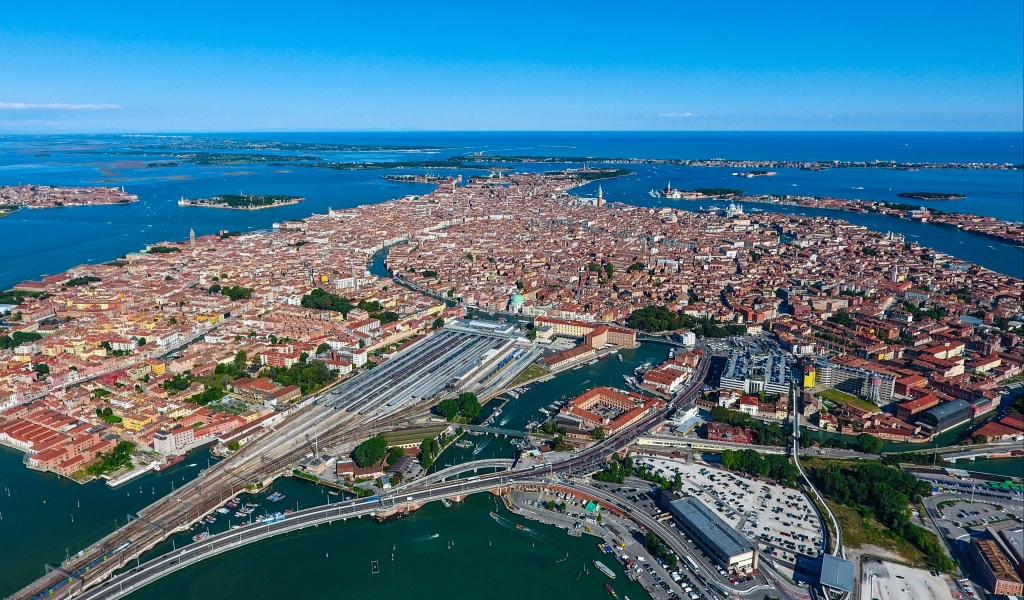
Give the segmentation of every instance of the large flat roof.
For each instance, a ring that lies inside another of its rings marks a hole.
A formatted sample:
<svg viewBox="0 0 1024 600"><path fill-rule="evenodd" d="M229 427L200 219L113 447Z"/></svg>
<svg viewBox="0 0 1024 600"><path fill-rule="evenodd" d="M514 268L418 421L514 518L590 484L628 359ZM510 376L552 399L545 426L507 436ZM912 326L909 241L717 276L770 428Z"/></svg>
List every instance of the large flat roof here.
<svg viewBox="0 0 1024 600"><path fill-rule="evenodd" d="M692 497L684 497L670 503L670 510L676 518L685 521L691 529L700 532L703 536L703 542L722 556L733 557L748 552L754 551L753 545L700 501Z"/></svg>
<svg viewBox="0 0 1024 600"><path fill-rule="evenodd" d="M854 589L854 566L852 562L833 556L825 554L822 559L822 567L820 577L820 583L827 587L853 593Z"/></svg>

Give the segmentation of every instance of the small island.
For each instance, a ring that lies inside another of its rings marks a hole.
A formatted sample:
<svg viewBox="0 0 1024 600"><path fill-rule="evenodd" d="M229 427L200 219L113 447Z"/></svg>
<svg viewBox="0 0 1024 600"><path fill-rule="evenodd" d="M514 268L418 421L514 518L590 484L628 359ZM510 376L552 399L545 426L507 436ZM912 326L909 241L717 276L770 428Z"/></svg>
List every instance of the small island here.
<svg viewBox="0 0 1024 600"><path fill-rule="evenodd" d="M898 197L922 200L960 200L965 199L966 196L959 194L928 192L905 192L897 194Z"/></svg>
<svg viewBox="0 0 1024 600"><path fill-rule="evenodd" d="M226 194L223 195L197 199L187 199L183 198L178 202L178 206L193 206L239 210L256 210L296 204L302 201L304 197L284 195Z"/></svg>

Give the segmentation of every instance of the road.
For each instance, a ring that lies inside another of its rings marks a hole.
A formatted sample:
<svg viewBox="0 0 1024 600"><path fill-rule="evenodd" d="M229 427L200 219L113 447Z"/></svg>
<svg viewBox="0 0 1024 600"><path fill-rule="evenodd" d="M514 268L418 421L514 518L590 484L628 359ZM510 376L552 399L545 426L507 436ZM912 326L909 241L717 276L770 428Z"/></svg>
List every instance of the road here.
<svg viewBox="0 0 1024 600"><path fill-rule="evenodd" d="M153 547L177 529L182 529L243 491L246 486L273 476L305 456L308 450L307 444L316 427L319 431L319 445L325 447L365 437L367 432L395 428L411 422L429 410L417 405L392 413L381 414L373 420L356 412L337 410L322 404L316 404L296 412L276 430L247 444L235 455L209 468L197 479L144 509L135 519L85 550L82 556L62 567L71 573L96 560L112 549L130 540L131 544L120 553L121 561L128 561ZM653 412L635 424L607 437L561 462L502 477L511 482L563 471L598 470L612 453L626 447L642 432L647 430L682 403L691 401L701 389L710 360L702 360L690 383L672 399L662 411ZM12 600L32 599L44 595L55 600L74 590L96 585L116 570L118 561L105 561L93 567L74 585L64 585L67 576L55 570L11 596Z"/></svg>
<svg viewBox="0 0 1024 600"><path fill-rule="evenodd" d="M830 554L845 559L845 549L842 542L842 530L837 519L825 500L815 487L804 471L800 461L800 450L799 446L800 436L800 415L798 401L800 388L793 384L790 395L792 403L791 409L792 419L792 430L790 438L792 459L798 469L804 483L816 500L813 504L816 508L820 522L824 522L824 517L820 511L824 510L830 522L835 533L835 547ZM823 547L827 550L829 546L829 528L826 524L822 529L824 540Z"/></svg>

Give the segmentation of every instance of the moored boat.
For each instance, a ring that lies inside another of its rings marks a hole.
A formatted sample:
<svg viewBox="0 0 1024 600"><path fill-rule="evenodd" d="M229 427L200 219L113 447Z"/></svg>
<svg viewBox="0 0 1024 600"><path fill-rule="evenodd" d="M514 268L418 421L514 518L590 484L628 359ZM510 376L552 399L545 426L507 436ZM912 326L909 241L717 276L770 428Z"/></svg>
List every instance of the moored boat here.
<svg viewBox="0 0 1024 600"><path fill-rule="evenodd" d="M616 579L616 574L607 566L598 560L594 560L593 563L598 569L607 576L612 579Z"/></svg>

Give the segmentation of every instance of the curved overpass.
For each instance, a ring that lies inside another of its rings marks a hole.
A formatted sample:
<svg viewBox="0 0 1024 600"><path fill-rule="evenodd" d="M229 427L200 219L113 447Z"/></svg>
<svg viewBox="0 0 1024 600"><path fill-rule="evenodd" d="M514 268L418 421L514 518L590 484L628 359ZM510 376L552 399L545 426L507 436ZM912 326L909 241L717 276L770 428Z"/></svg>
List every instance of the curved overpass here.
<svg viewBox="0 0 1024 600"><path fill-rule="evenodd" d="M460 474L470 472L474 472L480 469L489 468L495 468L507 471L513 467L515 460L511 459L484 459L460 464L440 470L396 487L396 490L414 489L423 485L432 484L439 481L443 481L450 477Z"/></svg>

